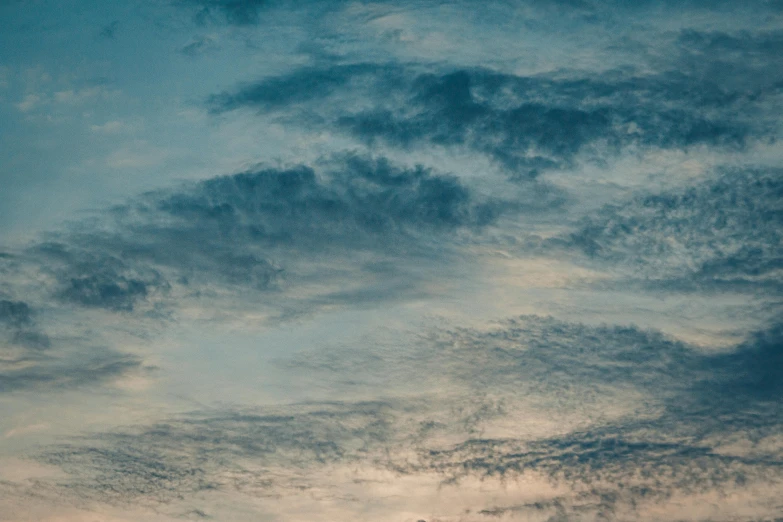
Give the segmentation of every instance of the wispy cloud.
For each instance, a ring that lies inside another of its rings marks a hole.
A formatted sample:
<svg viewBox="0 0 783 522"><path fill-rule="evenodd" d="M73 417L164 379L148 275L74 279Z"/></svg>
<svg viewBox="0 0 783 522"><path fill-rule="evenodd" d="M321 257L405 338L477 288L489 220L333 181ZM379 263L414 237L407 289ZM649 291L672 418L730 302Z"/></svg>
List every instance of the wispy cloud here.
<svg viewBox="0 0 783 522"><path fill-rule="evenodd" d="M530 76L520 76L480 69L466 69L432 73L416 72L421 66L355 64L308 68L212 97L210 103L215 112L250 107L266 112L303 104L302 112L317 114L328 127L340 129L368 144L378 142L407 149L422 146L465 147L490 157L520 178L532 178L542 171L572 167L579 154L602 161L606 155L627 147L683 148L705 145L740 149L753 140L774 136L762 121L746 120L761 95L777 88L768 86L753 94L726 90L674 71L653 75L642 75L620 71L598 77L578 72ZM343 103L345 91L357 92L366 108L355 109Z"/></svg>
<svg viewBox="0 0 783 522"><path fill-rule="evenodd" d="M421 388L421 398L390 399L385 401L300 404L257 410L202 411L131 431L108 433L52 449L37 457L80 478L62 484L82 496L121 504L139 502L162 505L181 495L194 499L192 507L219 517L220 508L195 501L201 491L236 492L243 497L277 498L307 494L325 488L345 488L344 483L319 484L320 468L357 470L369 467L407 477L436 475L443 487L476 478L518 480L544 477L560 495L540 496L528 504L483 504L470 506L482 519L502 514L561 513L568 517L584 513L622 518L682 495L725 494L780 480L780 447L772 439L783 421L778 403L780 392L774 363L780 356L779 327L753 336L729 353L709 355L650 331L631 328L593 327L530 316L510 320L482 331L458 328L433 332L404 354L382 349L363 359L360 352L335 353L326 367L310 356L291 364L348 378L356 374L407 369L407 387L435 372L458 387ZM548 436L524 426L533 419L531 405L543 412L558 410L565 421L558 435ZM349 496L369 494L355 488L333 493L350 513L355 507ZM629 401L632 408L613 418L599 412ZM503 425L505 436L493 435ZM636 397L629 389L645 390Z"/></svg>
<svg viewBox="0 0 783 522"><path fill-rule="evenodd" d="M392 267L410 256L423 261L425 256L434 254L434 246L445 253L448 238L461 228L468 231L492 224L505 205L473 193L453 177L420 167L415 169L399 168L385 160L346 154L325 165L321 173L304 166L265 169L217 178L177 190L150 193L104 214L99 228L86 223L30 248L27 255L41 263L42 270L53 275L57 282L52 295L78 305L130 312L140 303L165 296L173 286L196 289L205 284L239 285L261 291L279 292L286 285L296 285L315 275L320 285L342 271L330 264L346 265L370 278L383 263Z"/></svg>
<svg viewBox="0 0 783 522"><path fill-rule="evenodd" d="M629 274L655 284L666 284L685 289L696 287L720 285L754 285L761 291L779 292L778 284L783 264L783 253L780 248L783 225L781 218L781 173L776 169L730 169L711 176L684 190L642 195L626 203L608 206L593 216L586 218L578 231L570 235L569 241L592 257L625 269Z"/></svg>

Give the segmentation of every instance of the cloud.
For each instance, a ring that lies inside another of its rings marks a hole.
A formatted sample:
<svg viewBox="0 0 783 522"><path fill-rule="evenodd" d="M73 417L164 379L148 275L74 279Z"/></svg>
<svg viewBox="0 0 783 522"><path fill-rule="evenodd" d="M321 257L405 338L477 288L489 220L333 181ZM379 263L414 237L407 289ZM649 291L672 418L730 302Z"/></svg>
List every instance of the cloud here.
<svg viewBox="0 0 783 522"><path fill-rule="evenodd" d="M28 390L42 391L110 383L149 370L144 358L115 348L117 336L146 337L152 321L159 326L181 310L201 310L207 315L226 313L240 316L252 309L255 319L275 322L328 308L364 306L425 295L450 276L450 268L460 260L455 254L458 244L496 221L507 205L470 190L458 178L422 167L400 167L385 159L346 153L321 162L314 167L262 168L144 194L51 233L5 259L3 297L0 301L0 332L8 340L0 352L0 392ZM13 295L28 295L29 302L15 299Z"/></svg>
<svg viewBox="0 0 783 522"><path fill-rule="evenodd" d="M492 159L519 177L534 177L541 171L573 167L580 154L598 161L629 146L683 149L703 145L741 150L749 141L767 138L772 131L760 112L756 121L749 116L759 110L755 104L759 95L774 87L757 85L754 93L726 90L718 83L706 82L697 75L672 70L649 75L617 70L600 76L576 71L524 76L476 68L421 73L422 66L359 63L355 64L306 67L211 97L209 103L214 113L250 107L266 113L299 106L301 112L285 118L321 122L325 129L343 131L367 144L381 143L406 149L422 146L465 147Z"/></svg>
<svg viewBox="0 0 783 522"><path fill-rule="evenodd" d="M92 446L87 439L47 451L41 460L71 471L83 478L77 483L71 483L68 487L85 496L103 502L123 504L140 501L152 505L168 502L181 495L234 487L246 494L273 492L280 484L260 470L233 466L249 459L262 466L287 468L292 476L299 475L314 463L322 465L345 458L348 448L360 449L387 438L391 431L391 410L383 403L335 404L292 406L279 412L237 411L195 413L132 432L105 433ZM94 470L94 475L85 475L84 469Z"/></svg>
<svg viewBox="0 0 783 522"><path fill-rule="evenodd" d="M523 517L539 512L565 517L602 514L609 519L646 518L666 507L673 518L686 516L683 499L716 494L715 509L731 512L733 494L750 495L760 507L771 499L760 486L782 480L779 463L782 447L777 439L782 420L779 396L780 328L775 326L752 336L729 352L709 354L651 331L628 327L595 327L532 316L511 319L482 330L459 328L432 332L406 351L368 346L369 356L362 351L306 354L294 360L286 371L313 372L317 380L331 372L347 379L391 371L402 390L423 382L416 395L395 396L396 390L381 381L387 400L302 403L267 408L206 410L167 419L151 425L89 436L47 449L37 456L45 463L62 467L72 477L61 484L73 495L110 504L166 506L178 498L187 499L183 505L218 517L220 507L204 503L208 492L231 492L248 498L263 497L273 505L286 499L338 502L350 511L356 503L373 504L382 490L361 486L360 476L372 469L378 483L390 472L397 489L406 480L421 487L436 476L432 489L419 490L433 508L432 517L444 516L436 493L457 483L468 507L483 520L503 514ZM526 502L503 504L484 495L477 505L472 488L484 491L495 479L512 488L535 479L549 483L551 488ZM534 405L560 427L535 431L529 425L540 421ZM601 415L601 411L626 404L633 406L615 415ZM426 387L426 378L441 381L433 388ZM590 410L587 423L580 412ZM331 493L319 499L324 487Z"/></svg>
<svg viewBox="0 0 783 522"><path fill-rule="evenodd" d="M763 107L770 107L783 91L783 76L781 72L783 45L783 30L767 30L728 32L685 29L678 33L673 43L674 49L675 63L681 73L700 80L702 84L710 86L714 96L722 89L728 103L743 99Z"/></svg>
<svg viewBox="0 0 783 522"><path fill-rule="evenodd" d="M141 359L133 356L100 349L94 348L87 351L76 353L67 351L57 357L49 357L16 361L17 364L3 364L0 368L0 393L27 391L42 392L56 390L80 388L110 382L129 373L150 371L152 368L145 367Z"/></svg>
<svg viewBox="0 0 783 522"><path fill-rule="evenodd" d="M6 333L10 335L8 342L28 349L35 350L47 349L50 345L50 341L47 335L38 330L31 307L26 302L3 299L0 302L0 326Z"/></svg>
<svg viewBox="0 0 783 522"><path fill-rule="evenodd" d="M269 78L258 83L245 85L234 91L212 95L207 102L214 113L233 110L248 106L264 111L286 109L296 104L326 97L333 94L339 89L356 85L372 85L392 81L397 77L399 81L403 79L403 69L393 64L359 63L355 64L337 65L327 67L307 67L282 76Z"/></svg>
<svg viewBox="0 0 783 522"><path fill-rule="evenodd" d="M25 113L30 111L45 102L40 95L32 93L25 95L23 100L16 104L16 106L20 111Z"/></svg>
<svg viewBox="0 0 783 522"><path fill-rule="evenodd" d="M137 130L141 127L141 123L137 122L129 123L122 120L109 120L102 124L96 124L90 125L90 130L95 133L100 134L107 135L127 133Z"/></svg>
<svg viewBox="0 0 783 522"><path fill-rule="evenodd" d="M705 365L710 371L709 377L693 385L687 399L671 405L671 409L687 422L698 422L703 431L740 431L749 432L755 440L779 433L783 422L783 409L780 405L783 392L781 384L783 352L783 327L775 322L766 329L753 333L733 351L716 355L705 360Z"/></svg>
<svg viewBox="0 0 783 522"><path fill-rule="evenodd" d="M422 263L426 256L446 260L450 240L461 230L469 234L495 222L507 206L470 190L455 177L422 167L401 168L384 159L344 153L324 162L317 171L310 167L263 168L171 189L148 193L99 215L97 221L75 224L69 232L55 233L27 250L27 256L56 282L50 292L60 300L89 308L100 308L120 312L151 309L175 289L195 291L214 285L275 293L284 301L283 289L302 284L335 285L330 291L338 303L383 291L385 277L406 273L405 265ZM355 287L360 272L369 287ZM315 300L330 300L323 294Z"/></svg>
<svg viewBox="0 0 783 522"><path fill-rule="evenodd" d="M47 92L27 93L21 101L15 104L16 108L22 113L26 113L46 107L49 108L56 106L63 107L81 107L91 103L109 100L118 96L119 91L106 88L105 86L99 85L95 85L77 89L72 88L51 92Z"/></svg>
<svg viewBox="0 0 783 522"><path fill-rule="evenodd" d="M683 54L678 59L682 61L691 57L687 62L688 68L699 69L721 65L732 67L741 67L746 70L758 69L781 61L780 52L783 48L783 31L777 30L740 31L733 33L718 31L702 31L691 29L684 29L677 35L677 42ZM769 85L773 85L780 80L780 72L774 69L767 78L752 77L745 80L751 82L763 82ZM729 71L729 77L733 79L735 71Z"/></svg>
<svg viewBox="0 0 783 522"><path fill-rule="evenodd" d="M691 187L666 192L641 195L628 202L607 206L595 215L586 218L578 230L570 235L569 241L594 259L625 269L628 273L654 283L672 284L674 288L690 288L694 286L739 285L753 285L759 289L776 290L783 261L783 253L780 248L783 231L781 216L781 172L775 169L728 169Z"/></svg>
<svg viewBox="0 0 783 522"><path fill-rule="evenodd" d="M459 328L430 332L391 346L380 345L377 349L367 348L363 342L360 349L350 350L331 349L309 352L284 363L284 367L321 382L345 379L354 385L373 386L383 383L389 388L418 385L422 390L448 388L471 389L475 394L488 390L496 394L518 395L520 399L547 409L552 406L563 412L590 411L601 416L601 411L623 406L623 395L633 401L643 398L654 402L687 386L688 379L695 376L700 359L691 347L652 330L645 330L632 326L593 326L565 322L549 317L521 316L484 329Z"/></svg>
<svg viewBox="0 0 783 522"><path fill-rule="evenodd" d="M107 89L105 86L98 85L75 90L70 89L59 91L53 93L53 101L60 103L72 105L82 105L97 99L106 99L117 95L119 91Z"/></svg>
<svg viewBox="0 0 783 522"><path fill-rule="evenodd" d="M752 10L755 13L775 13L778 7L775 0L759 0L740 5L727 1L691 1L686 4L655 0L637 2L632 5L622 1L560 0L531 0L523 2L494 2L492 8L507 8L510 16L516 10L524 9L527 15L533 14L550 18L561 17L575 20L589 27L594 27L599 24L609 25L629 16L648 15L652 10L665 20L665 15L675 16L685 8L692 11L726 17L736 13L742 14ZM192 11L197 22L217 22L242 27L258 25L264 21L264 15L276 8L290 8L301 4L271 0L177 0L175 4ZM441 3L436 2L416 2L404 7L414 10L423 6L437 8ZM399 9L403 6L387 2L378 2L370 5L368 9L391 8ZM308 7L327 5L333 9L344 2L314 2L307 2ZM468 9L474 7L468 2L454 2L455 6Z"/></svg>
<svg viewBox="0 0 783 522"><path fill-rule="evenodd" d="M16 300L2 299L0 303L0 334L4 334L5 339L0 339L0 394L14 392L41 392L62 389L80 388L112 381L127 374L151 371L140 358L91 345L84 346L84 339L57 338L53 340L39 325L38 314L28 303Z"/></svg>
<svg viewBox="0 0 783 522"><path fill-rule="evenodd" d="M17 327L21 326L25 326L31 323L31 311L27 303L4 300L0 301L0 302L0 322L9 325Z"/></svg>
<svg viewBox="0 0 783 522"><path fill-rule="evenodd" d="M595 2L588 0L492 2L478 10L466 2L361 3L248 0L176 0L202 26L190 41L167 9L145 7L121 27L145 32L148 45L194 58L218 48L226 56L199 64L236 77L256 63L261 78L209 96L207 106L220 121L248 113L212 138L231 142L221 161L236 164L258 154L321 158L247 167L241 172L159 188L61 226L0 257L0 397L20 413L8 421L6 448L29 448L29 456L61 472L0 482L14 516L45 519L21 505L69 504L107 521L120 512L133 519L426 520L772 520L781 512L783 329L775 322L733 346L707 346L712 333L729 335L772 312L757 305L780 297L782 172L772 168L717 168L705 176L651 171L680 161L704 173L723 161L771 161L780 129L783 41L772 2ZM81 117L107 123L86 128L104 136L135 130L109 106L113 92L63 79L44 89L31 84L12 95L20 111L79 109ZM174 160L165 146L144 141L120 143L104 156L109 167L137 169ZM574 323L607 316L634 317L672 332L685 330L700 346L636 325ZM496 311L550 310L573 319L521 315L481 326L480 318ZM474 325L409 326L411 316L442 313ZM143 80L128 99L141 107L168 106ZM128 80L124 72L85 57L82 65L96 74ZM183 414L177 393L216 405ZM368 336L345 346L332 343L358 324ZM284 320L327 311L311 324L279 325ZM51 422L50 409L73 408L69 422ZM150 388L153 359L167 372ZM74 32L52 18L57 38ZM95 32L109 20L85 15ZM189 129L194 148L207 130ZM611 200L636 185L636 197ZM171 128L151 118L146 130ZM114 39L117 21L100 34ZM227 136L242 127L244 139Z"/></svg>
<svg viewBox="0 0 783 522"><path fill-rule="evenodd" d="M529 471L544 472L557 481L578 482L602 488L621 484L619 502L640 494L664 499L678 491L700 491L732 486L752 477L762 483L780 476L778 464L782 447L773 445L766 453L760 441L776 436L783 421L779 368L783 346L779 324L750 335L746 341L726 352L712 354L661 335L633 327L590 326L525 315L482 330L461 328L433 333L415 346L301 354L289 364L322 382L337 378L375 383L388 390L396 380L404 387L436 378L436 390L452 389L448 385L488 391L497 397L504 397L501 417L514 417L521 404L536 405L549 415L567 418L577 412L588 412L589 423L558 420L564 435L527 439L518 434L528 431L519 425L502 438L482 437L470 439L451 448L427 453L432 459L406 469L413 473L433 467L456 481L465 476L497 476L523 474ZM756 441L731 453L726 448L738 440ZM645 485L633 484L633 477L648 477ZM496 419L483 420L486 431ZM614 417L602 413L620 409Z"/></svg>
<svg viewBox="0 0 783 522"><path fill-rule="evenodd" d="M132 311L136 302L146 299L152 292L165 292L169 285L158 271L144 266L132 267L119 257L120 252L113 254L68 245L60 242L47 242L35 246L30 252L43 263L43 270L54 274L59 284L54 294L61 299L80 306L104 308L116 311Z"/></svg>
<svg viewBox="0 0 783 522"><path fill-rule="evenodd" d="M755 334L730 352L716 355L692 353L683 360L672 361L687 371L674 396L667 399L665 410L658 416L633 416L559 436L532 441L508 439L473 439L441 451L431 451L432 460L428 464L457 479L470 475L512 477L534 472L547 474L553 481L570 484L583 495L581 499L556 499L559 510L575 516L579 511L599 512L610 518L624 519L623 515L647 518L642 506L663 505L672 498L703 495L713 492L720 498L727 498L739 490L745 494L781 480L780 461L783 449L779 436L783 415L779 405L781 396L778 372L782 346L779 325ZM499 512L528 511L531 506L510 506ZM613 382L608 359L604 364L605 381ZM563 371L580 372L575 360L572 365L558 367ZM636 371L650 371L649 362L639 362ZM671 383L662 380L658 391L670 389ZM768 504L767 511L774 513L780 505ZM725 516L727 504L714 513ZM640 510L628 515L629 506L635 506ZM765 505L761 493L758 504Z"/></svg>

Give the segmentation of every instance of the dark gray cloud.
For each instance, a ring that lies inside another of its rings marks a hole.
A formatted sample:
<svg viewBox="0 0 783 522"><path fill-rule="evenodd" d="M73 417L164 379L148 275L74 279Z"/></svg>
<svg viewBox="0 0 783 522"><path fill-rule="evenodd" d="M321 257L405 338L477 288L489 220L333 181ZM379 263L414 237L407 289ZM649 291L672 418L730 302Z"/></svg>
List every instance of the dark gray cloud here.
<svg viewBox="0 0 783 522"><path fill-rule="evenodd" d="M401 365L410 373L411 384L437 374L467 387L513 397L503 404L510 417L515 399L541 404L550 412L589 411L600 417L601 410L618 406L632 390L642 391L638 413L550 439L472 439L445 450L423 450L423 461L405 469L412 474L436 468L452 481L467 476L505 476L531 471L547 473L554 480L585 484L596 492L603 488L614 498L612 504L632 503L634 498L666 498L675 493L730 489L747 481L780 480L783 458L777 447L766 448L758 442L779 432L783 423L780 376L783 341L779 324L755 334L729 352L711 354L653 332L630 327L595 327L530 316L507 321L487 330L459 329L433 334L426 345L418 345L410 352L394 350L308 354L293 362L320 379L332 373L355 382L363 368L370 382L389 374L391 380L406 380ZM748 452L733 453L721 448L739 439L752 441Z"/></svg>
<svg viewBox="0 0 783 522"><path fill-rule="evenodd" d="M766 447L761 441L780 432L783 412L779 406L782 391L775 385L782 349L779 325L768 330L755 335L728 354L710 355L693 353L671 363L680 371L663 371L659 391L649 388L656 396L664 389L676 389L674 396L666 399L664 414L651 418L631 418L559 437L527 443L510 440L472 440L442 453L432 452L434 465L457 477L475 473L483 476L512 475L531 470L548 474L554 481L587 485L589 493L586 504L598 500L602 510L611 515L622 506L652 499L663 500L675 495L713 491L724 492L753 483L768 483L780 480L782 457L778 446ZM638 359L636 373L654 378L659 369ZM749 440L749 450L726 449L737 440ZM611 363L605 360L606 380L613 383ZM574 362L568 370L579 374L578 363ZM669 375L678 381L673 388Z"/></svg>
<svg viewBox="0 0 783 522"><path fill-rule="evenodd" d="M211 97L211 110L218 112L250 107L266 112L299 107L300 111L294 118L346 132L368 144L379 142L408 149L422 144L467 148L492 158L519 176L530 177L545 169L571 167L580 153L598 160L627 146L685 149L699 144L740 149L750 141L774 136L776 132L758 108L759 99L780 89L774 84L758 82L750 86L731 88L716 75L711 79L700 73L680 68L650 75L618 70L600 76L576 72L528 76L519 76L475 68L423 74L417 66L363 64L305 68ZM362 105L344 103L346 91L363 100ZM771 58L762 62L769 67Z"/></svg>
<svg viewBox="0 0 783 522"><path fill-rule="evenodd" d="M48 337L38 329L34 317L34 313L28 303L21 301L17 301L4 299L0 299L0 331L4 331L8 336L6 341L14 345L19 345L28 349L36 350L50 347L50 341Z"/></svg>
<svg viewBox="0 0 783 522"><path fill-rule="evenodd" d="M0 323L14 327L20 327L29 325L32 321L32 313L30 307L26 303L19 301L0 300Z"/></svg>
<svg viewBox="0 0 783 522"><path fill-rule="evenodd" d="M705 434L723 431L742 431L750 433L754 440L779 433L783 424L783 408L780 403L783 398L783 387L780 382L783 376L783 325L774 324L768 329L753 333L746 341L730 352L716 355L704 359L704 366L710 373L704 380L693 383L688 395L671 404L669 409L697 432Z"/></svg>
<svg viewBox="0 0 783 522"><path fill-rule="evenodd" d="M681 31L673 42L673 53L678 74L696 81L708 89L707 96L713 98L719 89L723 91L724 99L714 98L715 103L728 103L747 110L755 105L776 112L776 101L783 91L783 30L744 31L733 33L714 31L708 32L689 29ZM779 135L776 129L773 135Z"/></svg>
<svg viewBox="0 0 783 522"><path fill-rule="evenodd" d="M154 291L165 291L169 286L159 272L146 266L131 266L128 260L122 259L122 252L108 252L90 248L90 245L67 244L53 241L36 245L30 252L43 262L45 271L54 273L59 285L54 294L62 300L87 307L105 308L116 311L131 311L137 302L145 299Z"/></svg>
<svg viewBox="0 0 783 522"><path fill-rule="evenodd" d="M662 11L672 15L687 11L695 11L705 13L719 13L730 15L734 12L742 13L753 9L756 13L773 14L780 11L780 4L778 0L757 0L740 5L728 0L694 0L686 2L673 2L666 0L648 0L631 3L620 0L609 1L573 0L530 0L522 2L508 2L502 0L493 2L494 6L507 6L511 9L520 7L531 9L540 16L564 16L570 19L574 19L587 26L616 23L618 18L629 15L653 12L660 16ZM274 0L175 0L175 4L193 11L196 21L202 23L210 21L239 26L253 26L262 21L264 12L277 7L289 7L303 4ZM327 6L333 9L345 2L331 0L325 3L316 0L305 3L310 7ZM435 6L440 4L440 0L416 1L412 7ZM467 9L474 8L469 2L452 2ZM388 2L378 2L379 5L401 6Z"/></svg>
<svg viewBox="0 0 783 522"><path fill-rule="evenodd" d="M730 169L689 188L654 194L643 195L624 203L609 206L585 220L568 240L593 258L628 270L636 276L658 284L669 284L685 289L707 285L757 285L758 289L779 290L779 273L783 265L781 242L783 238L783 172L777 169L745 170Z"/></svg>
<svg viewBox="0 0 783 522"><path fill-rule="evenodd" d="M650 418L629 418L552 438L534 441L506 439L472 439L445 450L428 452L432 459L425 465L435 467L455 480L465 476L514 476L530 471L548 474L555 482L586 486L582 498L576 501L559 499L552 505L543 504L538 507L575 515L583 510L597 510L612 520L620 510L642 502L661 501L677 495L711 492L726 493L737 487L773 483L783 479L783 455L778 444L764 445L765 438L777 436L783 424L783 410L780 406L783 391L780 387L780 359L783 354L780 325L755 334L729 353L714 355L693 353L672 363L686 372L674 380L682 379L674 396L666 399L664 414ZM533 504L493 508L496 513L533 511ZM658 371L640 359L636 371L652 377ZM613 382L611 363L607 360L604 367L607 381ZM580 374L579 362L560 369ZM747 442L745 448L730 448L738 440ZM671 383L664 379L659 383L662 389L670 388ZM501 330L496 335L502 336L511 330Z"/></svg>
<svg viewBox="0 0 783 522"><path fill-rule="evenodd" d="M262 169L216 178L174 190L149 193L100 216L98 222L76 224L69 233L51 234L51 240L35 245L27 253L58 281L53 293L61 300L83 306L126 312L164 299L175 285L197 288L202 284L236 285L262 291L278 291L282 284L296 284L301 274L323 271L323 284L335 273L332 263L369 273L375 279L381 278L380 266L401 268L406 262L427 257L444 259L448 243L458 230L477 230L494 222L506 206L478 195L454 177L421 167L400 168L385 160L345 153L323 164L318 172L304 165L285 169Z"/></svg>
<svg viewBox="0 0 783 522"><path fill-rule="evenodd" d="M487 516L513 512L530 515L540 512L562 517L549 520L578 520L586 514L605 520L623 520L646 517L643 506L659 505L675 497L684 498L706 494L722 496L761 484L777 483L781 478L780 462L777 457L763 458L721 454L708 444L697 439L665 436L665 428L656 425L653 429L640 427L637 431L612 428L572 434L566 437L524 444L508 440L471 440L445 451L431 451L432 460L427 464L455 481L468 476L491 477L504 477L508 480L529 473L548 475L554 483L571 485L579 494L565 496L541 503L493 506L485 508ZM777 513L780 505L769 508L769 513Z"/></svg>
<svg viewBox="0 0 783 522"><path fill-rule="evenodd" d="M713 80L723 73L724 80L728 80L730 85L735 88L739 86L736 82L741 80L745 82L745 86L758 89L757 94L769 94L779 91L780 87L779 83L783 75L777 66L783 59L780 55L783 50L783 30L763 30L755 32L746 31L731 33L716 31L708 32L689 29L679 32L676 42L680 52L678 62L689 73L699 73ZM740 72L750 76L743 78L739 77Z"/></svg>
<svg viewBox="0 0 783 522"><path fill-rule="evenodd" d="M297 316L327 306L354 306L423 294L417 270L427 263L442 274L449 262L449 244L457 245L459 232L470 233L494 222L505 206L475 193L454 177L421 167L401 168L383 159L345 154L319 165L319 172L303 165L286 169L260 169L150 193L81 221L12 257L4 269L9 282L23 286L31 276L38 279L37 306L47 306L51 320L64 312L61 306L112 311L140 320L165 320L183 299L210 300L215 290L248 296L265 295L264 306L275 317ZM127 374L147 371L141 357L76 345L95 340L96 332L85 333L87 342L76 329L52 341L39 324L34 306L20 300L0 299L0 332L5 338L0 365L0 391L43 390L103 383ZM306 297L290 297L289 293L306 292L310 284L320 289ZM147 333L141 324L139 337Z"/></svg>
<svg viewBox="0 0 783 522"><path fill-rule="evenodd" d="M335 65L327 67L307 67L279 77L273 77L257 83L245 85L234 91L212 95L208 101L209 108L215 113L237 109L249 106L265 111L288 109L302 103L330 96L340 89L351 87L356 88L383 85L400 88L404 87L404 71L400 66L393 64L369 63L357 63L355 64Z"/></svg>
<svg viewBox="0 0 783 522"><path fill-rule="evenodd" d="M343 235L360 241L362 235L391 233L408 234L421 229L448 231L461 227L479 227L490 223L496 218L499 207L489 203L481 203L456 177L436 173L424 167L399 168L385 160L347 154L338 158L338 165L320 176L309 167L300 167L289 170L263 170L210 180L198 187L201 193L177 195L160 200L159 209L172 216L237 221L236 214L246 217L252 233L272 244L279 242L318 241L327 236Z"/></svg>

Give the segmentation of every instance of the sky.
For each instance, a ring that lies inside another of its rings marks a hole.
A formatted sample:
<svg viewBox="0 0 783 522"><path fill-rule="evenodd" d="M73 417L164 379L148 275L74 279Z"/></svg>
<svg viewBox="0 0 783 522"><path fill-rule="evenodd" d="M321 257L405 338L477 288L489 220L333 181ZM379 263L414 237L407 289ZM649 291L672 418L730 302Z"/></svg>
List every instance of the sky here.
<svg viewBox="0 0 783 522"><path fill-rule="evenodd" d="M316 0L0 0L0 522L336 521L425 522L713 521L778 522L783 518L783 138L783 3L779 0L491 0L487 2Z"/></svg>

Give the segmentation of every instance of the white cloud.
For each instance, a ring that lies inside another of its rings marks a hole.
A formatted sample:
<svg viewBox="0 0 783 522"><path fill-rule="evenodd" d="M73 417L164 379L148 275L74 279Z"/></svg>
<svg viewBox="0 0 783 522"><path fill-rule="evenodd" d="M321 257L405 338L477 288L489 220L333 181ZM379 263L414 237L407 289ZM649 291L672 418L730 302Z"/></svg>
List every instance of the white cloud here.
<svg viewBox="0 0 783 522"><path fill-rule="evenodd" d="M21 112L28 112L38 107L46 102L41 95L35 94L27 94L20 102L15 105Z"/></svg>

